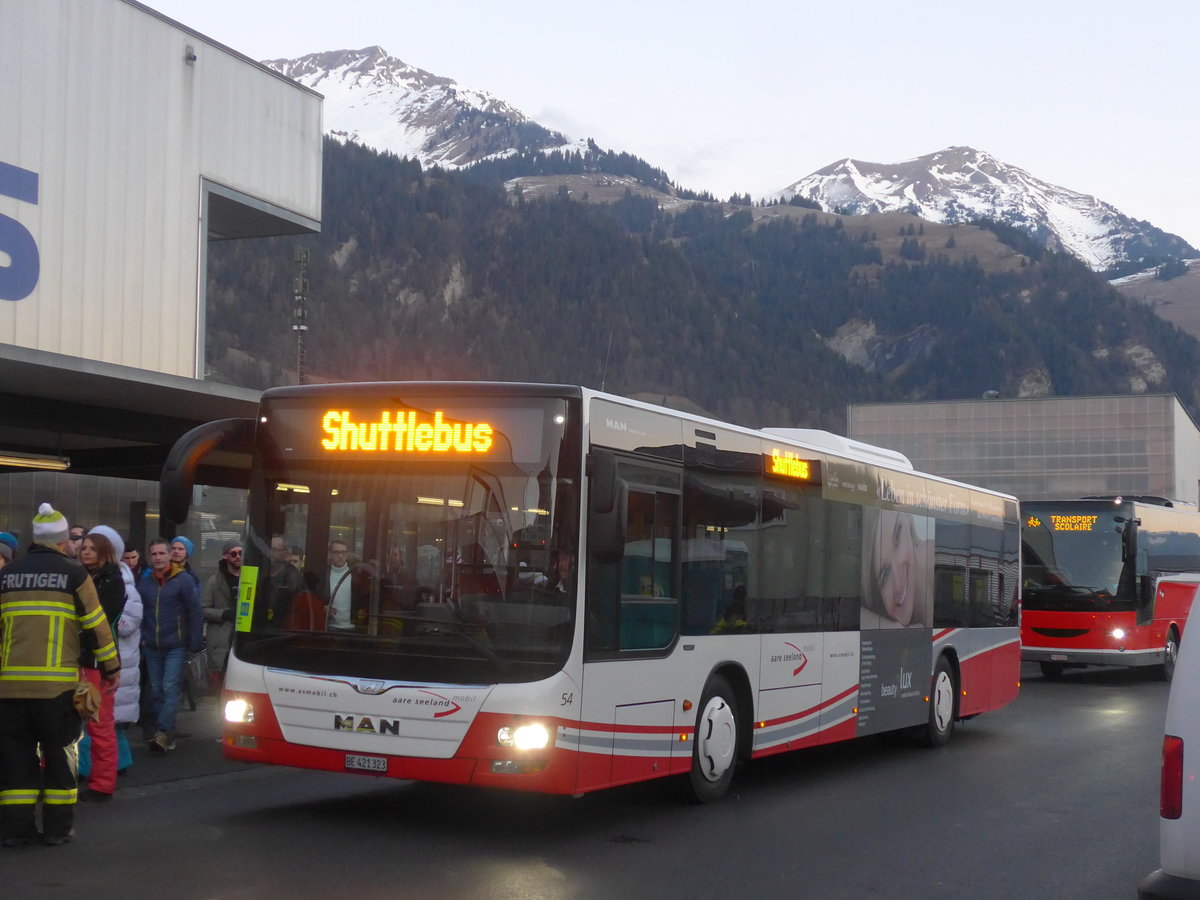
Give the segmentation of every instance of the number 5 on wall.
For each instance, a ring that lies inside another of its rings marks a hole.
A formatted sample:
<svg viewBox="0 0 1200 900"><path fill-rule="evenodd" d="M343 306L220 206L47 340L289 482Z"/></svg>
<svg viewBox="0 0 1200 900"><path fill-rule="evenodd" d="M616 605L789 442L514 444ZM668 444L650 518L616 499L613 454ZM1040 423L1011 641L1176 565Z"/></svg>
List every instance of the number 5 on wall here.
<svg viewBox="0 0 1200 900"><path fill-rule="evenodd" d="M16 301L27 297L37 285L40 275L40 254L34 237L21 223L8 216L0 214L0 300ZM39 174L0 161L0 196L38 205Z"/></svg>

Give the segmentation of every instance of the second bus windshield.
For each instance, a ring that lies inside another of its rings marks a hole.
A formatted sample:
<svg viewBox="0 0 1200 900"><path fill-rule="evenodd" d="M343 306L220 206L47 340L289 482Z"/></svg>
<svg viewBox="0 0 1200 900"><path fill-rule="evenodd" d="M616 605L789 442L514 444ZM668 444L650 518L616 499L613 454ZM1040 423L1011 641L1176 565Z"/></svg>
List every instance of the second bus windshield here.
<svg viewBox="0 0 1200 900"><path fill-rule="evenodd" d="M1022 507L1023 521L1022 530L1024 607L1031 609L1094 609L1099 602L1109 609L1133 608L1132 592L1122 587L1126 566L1123 537L1124 511L1110 503L1053 506L1028 504Z"/></svg>

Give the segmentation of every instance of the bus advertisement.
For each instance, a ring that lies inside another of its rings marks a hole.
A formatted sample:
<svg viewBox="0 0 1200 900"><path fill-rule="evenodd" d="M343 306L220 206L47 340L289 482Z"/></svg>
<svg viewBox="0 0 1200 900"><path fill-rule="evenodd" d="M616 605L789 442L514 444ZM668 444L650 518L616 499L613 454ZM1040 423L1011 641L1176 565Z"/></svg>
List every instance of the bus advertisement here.
<svg viewBox="0 0 1200 900"><path fill-rule="evenodd" d="M240 448L249 460L247 529L234 643L223 688L224 754L236 760L571 795L677 774L703 802L723 796L738 764L756 757L888 731L907 730L933 747L945 743L958 720L1001 707L1016 697L1019 675L1019 520L1015 498L916 472L901 455L817 431L756 431L572 386L483 383L397 383L287 387L265 391L258 419L216 422L181 437L163 471L163 511L172 522L186 516L196 469L209 451Z"/></svg>
<svg viewBox="0 0 1200 900"><path fill-rule="evenodd" d="M1195 589L1184 579L1163 577L1200 572L1200 511L1187 507L1116 497L1022 503L1022 597L1021 630L1022 660L1038 662L1045 678L1057 678L1068 668L1096 665L1138 667L1157 666L1164 679L1171 679Z"/></svg>

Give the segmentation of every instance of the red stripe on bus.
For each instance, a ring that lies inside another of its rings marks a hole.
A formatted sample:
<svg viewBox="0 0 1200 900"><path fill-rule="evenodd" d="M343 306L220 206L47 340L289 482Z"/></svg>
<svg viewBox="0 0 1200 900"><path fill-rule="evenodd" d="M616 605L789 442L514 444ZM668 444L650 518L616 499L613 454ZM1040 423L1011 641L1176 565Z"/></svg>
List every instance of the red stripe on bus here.
<svg viewBox="0 0 1200 900"><path fill-rule="evenodd" d="M774 726L809 716L841 701L858 691L860 685L856 684L844 691L808 709L764 722L764 727Z"/></svg>

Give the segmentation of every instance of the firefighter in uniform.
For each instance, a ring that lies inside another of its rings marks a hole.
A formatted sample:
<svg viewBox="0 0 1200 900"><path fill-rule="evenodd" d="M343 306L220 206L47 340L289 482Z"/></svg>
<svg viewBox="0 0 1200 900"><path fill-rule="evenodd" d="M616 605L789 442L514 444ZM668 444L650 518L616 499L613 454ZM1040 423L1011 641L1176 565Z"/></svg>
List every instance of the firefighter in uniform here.
<svg viewBox="0 0 1200 900"><path fill-rule="evenodd" d="M79 562L67 555L70 528L65 517L44 502L33 520L33 543L21 558L0 571L0 844L6 847L23 846L39 838L34 816L38 801L42 801L42 843L54 846L71 840L77 785L76 745L81 733L81 721L71 700L80 676L78 665L81 636L93 648L107 691L115 686L121 667L113 636L90 577Z"/></svg>

